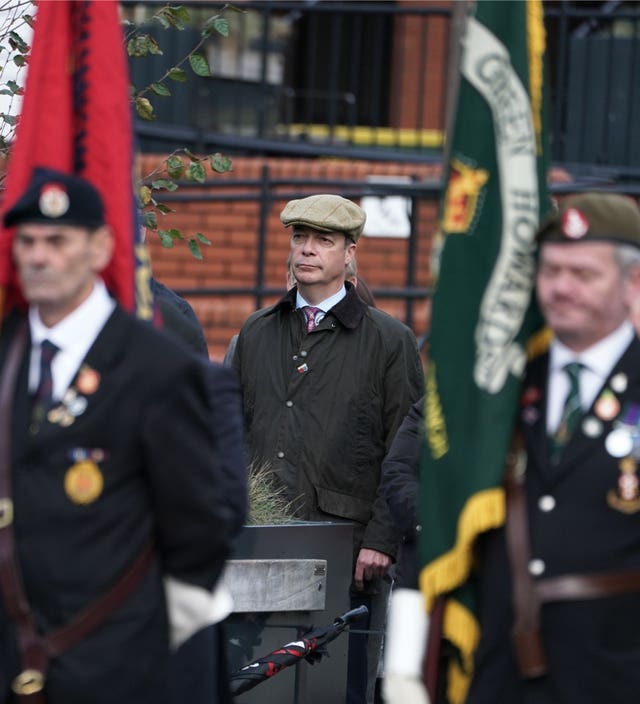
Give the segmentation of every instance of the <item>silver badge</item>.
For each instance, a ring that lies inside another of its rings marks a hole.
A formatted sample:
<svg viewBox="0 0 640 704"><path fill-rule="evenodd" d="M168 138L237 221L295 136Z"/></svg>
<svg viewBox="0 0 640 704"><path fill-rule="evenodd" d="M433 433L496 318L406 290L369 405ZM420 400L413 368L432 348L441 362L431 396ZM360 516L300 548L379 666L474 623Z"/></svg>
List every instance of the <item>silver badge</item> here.
<svg viewBox="0 0 640 704"><path fill-rule="evenodd" d="M610 385L613 390L617 393L623 393L626 391L628 384L628 379L626 374L623 373L619 373L611 378Z"/></svg>
<svg viewBox="0 0 640 704"><path fill-rule="evenodd" d="M609 433L605 440L605 447L607 451L612 457L619 458L625 457L629 455L633 448L633 441L631 436L628 431L621 429L615 429Z"/></svg>
<svg viewBox="0 0 640 704"><path fill-rule="evenodd" d="M593 416L588 416L583 420L582 427L585 436L593 438L598 437L602 433L603 429L603 425L601 421Z"/></svg>

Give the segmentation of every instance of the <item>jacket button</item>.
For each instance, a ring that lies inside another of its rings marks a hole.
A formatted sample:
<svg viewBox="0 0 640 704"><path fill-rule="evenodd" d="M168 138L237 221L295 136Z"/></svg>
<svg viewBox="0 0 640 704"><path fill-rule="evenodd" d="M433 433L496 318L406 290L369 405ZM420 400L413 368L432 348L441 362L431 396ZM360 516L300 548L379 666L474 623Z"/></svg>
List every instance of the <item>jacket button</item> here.
<svg viewBox="0 0 640 704"><path fill-rule="evenodd" d="M543 512L549 512L553 510L556 505L556 501L554 497L550 495L544 495L538 498L538 508Z"/></svg>
<svg viewBox="0 0 640 704"><path fill-rule="evenodd" d="M307 356L307 352L306 350L302 350L300 353L300 356L305 357Z"/></svg>
<svg viewBox="0 0 640 704"><path fill-rule="evenodd" d="M277 453L277 457L280 459L284 458L284 452L282 451L278 451Z"/></svg>
<svg viewBox="0 0 640 704"><path fill-rule="evenodd" d="M529 572L532 576L539 576L543 574L546 570L546 566L543 560L539 559L533 559L529 562L528 566Z"/></svg>
<svg viewBox="0 0 640 704"><path fill-rule="evenodd" d="M294 360L292 361L297 361L298 357L298 355L293 355L292 359Z"/></svg>
<svg viewBox="0 0 640 704"><path fill-rule="evenodd" d="M287 400L285 404L288 408L291 408L293 406L293 402L291 400Z"/></svg>

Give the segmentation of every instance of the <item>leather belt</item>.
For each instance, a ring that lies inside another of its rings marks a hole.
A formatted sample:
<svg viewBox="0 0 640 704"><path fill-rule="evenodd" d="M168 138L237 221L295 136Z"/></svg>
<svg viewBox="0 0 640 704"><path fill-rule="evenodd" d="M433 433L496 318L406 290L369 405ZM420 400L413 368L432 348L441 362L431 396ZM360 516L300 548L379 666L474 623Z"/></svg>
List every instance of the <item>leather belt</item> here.
<svg viewBox="0 0 640 704"><path fill-rule="evenodd" d="M541 602L567 601L608 597L627 593L640 592L640 569L613 572L584 574L570 574L540 579L534 582L535 589Z"/></svg>
<svg viewBox="0 0 640 704"><path fill-rule="evenodd" d="M514 434L511 450L507 458L506 487L506 520L505 527L507 547L512 577L512 596L514 612L514 622L512 633L517 664L521 675L526 678L539 677L547 672L547 664L540 629L540 609L543 603L603 598L628 593L640 592L640 569L586 574L568 574L534 580L529 573L530 547L526 502L524 487L526 460L521 432L518 428Z"/></svg>
<svg viewBox="0 0 640 704"><path fill-rule="evenodd" d="M97 628L132 592L147 571L154 557L153 545L147 545L136 559L108 591L91 603L66 625L44 635L38 633L36 622L25 594L20 567L16 555L13 525L13 508L11 486L11 412L16 380L27 343L27 321L15 332L0 378L0 589L8 614L14 623L21 660L22 670L12 683L12 689L17 695L17 701L32 704L40 704L43 700L43 690L49 659L64 652Z"/></svg>

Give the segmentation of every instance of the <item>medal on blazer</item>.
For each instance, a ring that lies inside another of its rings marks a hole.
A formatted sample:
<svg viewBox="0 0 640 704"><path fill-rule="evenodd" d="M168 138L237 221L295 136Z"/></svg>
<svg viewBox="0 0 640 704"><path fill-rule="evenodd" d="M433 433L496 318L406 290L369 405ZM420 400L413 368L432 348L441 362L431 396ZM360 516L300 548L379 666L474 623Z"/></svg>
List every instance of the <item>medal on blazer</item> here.
<svg viewBox="0 0 640 704"><path fill-rule="evenodd" d="M609 421L614 419L620 411L620 404L618 400L610 389L604 389L594 404L594 412L597 417L604 421Z"/></svg>
<svg viewBox="0 0 640 704"><path fill-rule="evenodd" d="M607 502L610 507L620 512L627 514L631 514L640 511L640 484L637 474L637 461L633 457L629 456L620 460L619 465L620 473L615 490L610 490L607 494Z"/></svg>
<svg viewBox="0 0 640 704"><path fill-rule="evenodd" d="M102 473L96 463L90 459L83 459L75 462L67 471L64 478L64 488L67 495L74 503L83 505L91 503L99 497L103 490L104 480Z"/></svg>
<svg viewBox="0 0 640 704"><path fill-rule="evenodd" d="M100 384L100 374L96 370L85 364L83 364L79 370L75 385L79 392L86 395L90 395L96 392Z"/></svg>

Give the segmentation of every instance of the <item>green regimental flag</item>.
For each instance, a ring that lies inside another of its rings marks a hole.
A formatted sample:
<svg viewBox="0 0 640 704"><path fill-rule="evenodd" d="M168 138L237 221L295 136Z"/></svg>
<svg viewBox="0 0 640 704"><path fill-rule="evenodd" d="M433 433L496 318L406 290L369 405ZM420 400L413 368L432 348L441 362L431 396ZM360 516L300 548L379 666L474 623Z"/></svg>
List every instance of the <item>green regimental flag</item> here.
<svg viewBox="0 0 640 704"><path fill-rule="evenodd" d="M534 241L539 219L549 208L546 183L543 95L544 32L541 0L497 1L478 0L467 19L462 37L459 94L446 177L446 187L441 205L436 289L433 300L429 361L426 374L425 435L420 466L420 586L430 610L435 596L446 595L442 633L458 647L461 659L449 666L448 693L450 702L464 702L472 668L472 656L480 635L474 612L470 581L473 543L478 534L503 524L505 513L502 479L518 403L521 379L539 319L533 310L532 293L535 266Z"/></svg>

